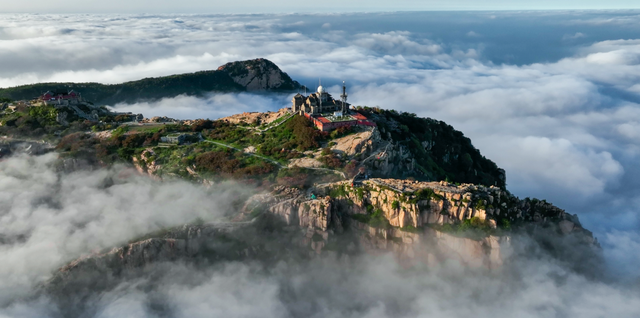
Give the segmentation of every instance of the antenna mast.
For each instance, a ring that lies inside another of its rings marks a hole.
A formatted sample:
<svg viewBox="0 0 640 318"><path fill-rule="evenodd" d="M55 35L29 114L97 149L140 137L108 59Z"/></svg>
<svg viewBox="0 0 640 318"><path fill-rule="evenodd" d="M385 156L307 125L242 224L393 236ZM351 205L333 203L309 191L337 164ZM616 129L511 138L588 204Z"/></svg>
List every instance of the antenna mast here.
<svg viewBox="0 0 640 318"><path fill-rule="evenodd" d="M347 101L347 97L345 81L343 81L343 91L341 95L340 95L342 102L342 111L344 115L347 115L348 111L347 106L346 108Z"/></svg>

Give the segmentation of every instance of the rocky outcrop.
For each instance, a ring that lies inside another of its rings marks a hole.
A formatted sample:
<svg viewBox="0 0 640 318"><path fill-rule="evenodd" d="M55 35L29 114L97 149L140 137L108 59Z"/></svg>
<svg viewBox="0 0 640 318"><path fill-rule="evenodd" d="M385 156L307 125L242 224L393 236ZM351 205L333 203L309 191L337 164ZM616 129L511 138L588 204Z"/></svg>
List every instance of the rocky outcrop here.
<svg viewBox="0 0 640 318"><path fill-rule="evenodd" d="M142 174L148 174L152 178L159 179L157 172L162 167L156 163L155 158L155 153L152 148L147 148L141 153L139 157L135 156L132 159L135 169Z"/></svg>
<svg viewBox="0 0 640 318"><path fill-rule="evenodd" d="M413 265L421 263L436 267L452 261L470 268L480 268L495 269L500 268L511 251L510 236L489 236L478 239L474 239L458 236L428 228L415 232L408 232L398 228L376 228L364 223L357 222L351 225L358 233L357 237L361 247L369 253L392 252L407 265Z"/></svg>
<svg viewBox="0 0 640 318"><path fill-rule="evenodd" d="M371 128L367 127L365 131L359 132L335 139L331 142L336 143L330 148L334 152L345 156L352 157L356 155L364 155L370 153L378 143L380 140L379 132L375 127Z"/></svg>
<svg viewBox="0 0 640 318"><path fill-rule="evenodd" d="M245 112L221 118L219 120L227 122L234 124L241 124L241 123L253 125L266 125L271 123L279 119L291 115L287 108L283 108L275 112Z"/></svg>
<svg viewBox="0 0 640 318"><path fill-rule="evenodd" d="M475 218L488 221L492 227L496 227L496 218L500 217L503 207L502 203L509 202L509 196L500 188L471 185L462 185L458 186L444 182L421 182L405 180L373 178L364 182L363 187L352 187L347 181L328 185L317 190L323 193L338 193L337 199L352 202L364 209L380 209L391 226L400 227L412 226L417 227L433 224L454 224L469 219ZM515 219L513 211L504 211L502 215L510 221Z"/></svg>
<svg viewBox="0 0 640 318"><path fill-rule="evenodd" d="M218 71L226 72L236 83L244 87L249 91L282 90L294 90L300 86L298 82L294 81L285 73L280 70L277 65L266 59L260 58L255 60L232 62L219 67Z"/></svg>
<svg viewBox="0 0 640 318"><path fill-rule="evenodd" d="M412 177L423 180L450 180L451 182L480 184L488 186L493 185L504 188L506 183L505 171L499 168L495 163L483 156L480 152L462 132L456 130L451 126L441 121L429 118L419 118L415 114L367 107L359 107L358 111L376 124L381 136L381 147L389 146L385 156L377 156L366 164L371 167L371 174L381 177L390 178L403 178Z"/></svg>
<svg viewBox="0 0 640 318"><path fill-rule="evenodd" d="M595 249L599 245L589 231L581 227L577 217L544 201L527 199L521 200L502 189L469 184L456 185L445 182L421 182L392 179L371 179L363 182L362 186L353 187L348 181L320 185L306 192L282 186L275 188L272 193L255 196L249 200L248 207L260 206L265 213L281 220L290 225L307 229L301 242L320 254L326 245L330 245L336 233L353 232L360 248L370 251L389 251L409 262L424 262L431 265L447 260L454 260L467 266L493 268L499 267L510 252L511 228L533 228L558 237L571 236L573 241Z"/></svg>
<svg viewBox="0 0 640 318"><path fill-rule="evenodd" d="M71 262L57 271L50 280L43 285L44 290L54 295L64 295L66 290L76 292L106 284L117 284L119 279L150 266L167 262L180 261L187 262L201 259L207 262L220 259L234 260L255 257L264 251L264 245L260 244L250 227L254 224L250 222L240 222L238 223L224 223L197 225L186 225L149 234L130 243L107 251L83 256Z"/></svg>

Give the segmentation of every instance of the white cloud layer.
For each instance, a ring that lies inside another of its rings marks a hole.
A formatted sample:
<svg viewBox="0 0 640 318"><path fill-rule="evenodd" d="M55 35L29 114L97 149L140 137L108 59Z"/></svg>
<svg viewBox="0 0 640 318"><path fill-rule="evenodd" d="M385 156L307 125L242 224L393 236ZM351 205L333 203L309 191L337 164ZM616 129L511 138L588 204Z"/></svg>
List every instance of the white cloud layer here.
<svg viewBox="0 0 640 318"><path fill-rule="evenodd" d="M640 85L640 44L638 23L640 16L634 11L611 12L537 12L424 13L316 15L5 15L0 17L0 86L49 81L93 81L114 83L152 76L211 69L230 61L262 57L272 60L295 79L313 88L320 77L331 92L338 92L337 84L347 79L350 101L355 104L397 109L443 120L464 132L485 155L507 170L508 186L516 195L544 198L572 213L578 213L586 227L594 230L603 239L612 228L631 233L639 231L640 173L637 163L640 158ZM200 99L182 96L157 102L115 106L122 110L181 118L204 117L215 118L238 112L272 110L288 103L287 98L243 94L233 95L223 94Z"/></svg>
<svg viewBox="0 0 640 318"><path fill-rule="evenodd" d="M588 279L564 269L543 254L533 254L532 258L514 255L501 270L467 269L453 261L429 268L405 268L389 255L371 255L337 258L331 255L306 261L287 259L272 263L222 261L205 267L180 263L151 265L141 276L121 282L116 288L95 292L82 291L85 316L100 317L209 317L213 316L246 317L572 317L635 317L640 315L640 285L626 279L622 284ZM105 170L77 172L66 174L56 172L55 154L36 157L16 157L0 162L0 254L2 258L0 269L0 317L59 317L61 312L47 296L28 297L35 287L49 279L55 270L70 260L93 251L122 244L139 235L168 226L175 226L199 217L209 221L219 219L237 190L225 184L211 191L182 181L154 181L122 167ZM617 231L606 235L607 256L616 261L626 274L638 274L636 250L640 245L640 235Z"/></svg>
<svg viewBox="0 0 640 318"><path fill-rule="evenodd" d="M25 295L32 287L50 277L52 271L81 255L122 244L140 235L168 227L180 225L200 219L211 222L222 219L223 213L227 212L232 199L240 190L232 185L223 185L210 191L184 181L154 182L140 175L131 168L118 167L108 170L75 172L69 175L61 175L56 170L54 153L38 157L17 156L0 162L0 253L2 260L0 271L0 306L5 306L10 299Z"/></svg>

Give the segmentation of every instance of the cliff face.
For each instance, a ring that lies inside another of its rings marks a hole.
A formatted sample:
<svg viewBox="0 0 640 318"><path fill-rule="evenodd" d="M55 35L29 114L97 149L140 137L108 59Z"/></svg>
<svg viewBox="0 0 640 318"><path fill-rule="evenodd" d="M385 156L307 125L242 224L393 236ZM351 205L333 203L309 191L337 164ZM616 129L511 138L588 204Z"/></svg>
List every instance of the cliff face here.
<svg viewBox="0 0 640 318"><path fill-rule="evenodd" d="M303 258L319 255L334 255L347 258L356 253L392 253L406 266L449 266L452 262L470 268L499 269L509 260L511 255L523 250L516 239L516 233L531 231L531 237L551 247L557 258L581 263L580 255L587 255L590 260L599 247L590 232L582 228L577 218L546 202L526 199L521 200L496 187L487 187L467 184L455 185L442 182L420 182L391 179L369 179L360 186L354 187L345 182L322 184L305 191L285 186L278 186L269 193L255 195L249 199L234 222L205 225L190 225L149 234L123 246L77 259L59 270L43 287L43 292L60 297L61 302L69 301L67 296L82 290L105 289L113 288L128 277L135 277L147 268L174 261L207 264L222 260L270 260L276 262L284 257ZM587 267L593 263L584 262Z"/></svg>
<svg viewBox="0 0 640 318"><path fill-rule="evenodd" d="M318 253L331 249L339 234L350 233L357 243L356 247L371 252L390 251L407 262L419 262L435 265L447 260L454 259L467 266L493 268L501 266L505 256L511 254L511 239L513 231L533 229L539 233L549 233L545 236L572 237L572 242L596 250L598 244L590 232L581 226L576 216L570 214L544 201L524 199L520 200L500 188L467 184L455 185L444 182L421 182L391 179L369 179L360 186L354 187L346 181L321 185L304 192L286 187L277 187L273 193L252 198L245 207L246 211L255 213L260 210L289 224L306 229L302 245L306 244Z"/></svg>

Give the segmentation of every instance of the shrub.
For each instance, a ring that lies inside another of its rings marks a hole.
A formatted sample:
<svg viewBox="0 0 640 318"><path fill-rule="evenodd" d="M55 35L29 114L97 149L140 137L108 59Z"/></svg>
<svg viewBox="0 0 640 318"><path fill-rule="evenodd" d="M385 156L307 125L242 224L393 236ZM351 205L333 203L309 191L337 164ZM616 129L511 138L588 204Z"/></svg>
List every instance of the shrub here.
<svg viewBox="0 0 640 318"><path fill-rule="evenodd" d="M345 189L345 185L344 184L340 184L342 185L336 186L331 188L329 195L334 198L343 197L344 197L348 194L347 193Z"/></svg>
<svg viewBox="0 0 640 318"><path fill-rule="evenodd" d="M334 139L342 137L347 135L353 132L353 130L351 126L347 127L340 127L332 131L329 136L330 136L331 139Z"/></svg>
<svg viewBox="0 0 640 318"><path fill-rule="evenodd" d="M115 116L114 120L117 122L124 122L131 121L132 117L133 116L125 114L121 114L116 116Z"/></svg>
<svg viewBox="0 0 640 318"><path fill-rule="evenodd" d="M422 230L411 225L408 225L404 227L399 228L403 231L413 233L420 233Z"/></svg>
<svg viewBox="0 0 640 318"><path fill-rule="evenodd" d="M212 129L214 126L214 122L208 119L204 120L205 119L199 119L194 122L191 126L191 130L195 132L201 132L205 129Z"/></svg>
<svg viewBox="0 0 640 318"><path fill-rule="evenodd" d="M393 209L399 209L400 205L400 202L398 200L394 200L392 203L392 205L391 205Z"/></svg>
<svg viewBox="0 0 640 318"><path fill-rule="evenodd" d="M327 155L322 157L320 160L325 166L332 169L336 169L342 167L342 162L336 155L332 153L331 155Z"/></svg>
<svg viewBox="0 0 640 318"><path fill-rule="evenodd" d="M391 226L389 222L384 215L383 211L380 209L375 209L371 216L369 223L371 226L379 228L383 228L387 229L392 227Z"/></svg>

